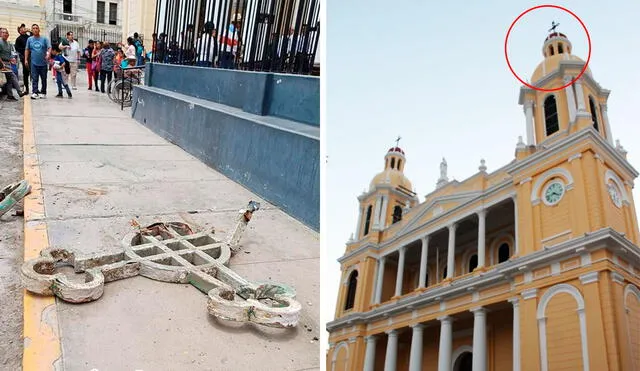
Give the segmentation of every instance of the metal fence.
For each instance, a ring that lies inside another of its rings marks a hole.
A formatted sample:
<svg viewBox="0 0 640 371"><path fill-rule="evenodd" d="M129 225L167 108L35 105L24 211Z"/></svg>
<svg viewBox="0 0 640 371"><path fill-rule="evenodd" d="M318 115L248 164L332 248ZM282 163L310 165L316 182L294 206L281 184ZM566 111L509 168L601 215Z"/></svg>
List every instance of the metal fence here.
<svg viewBox="0 0 640 371"><path fill-rule="evenodd" d="M71 31L74 35L74 39L76 39L82 48L87 46L89 40L100 41L107 41L114 44L124 41L122 40L122 31L108 30L97 28L88 28L82 25L66 24L54 24L52 29L50 32L50 39L52 44L58 43L60 39L66 37L67 32Z"/></svg>
<svg viewBox="0 0 640 371"><path fill-rule="evenodd" d="M319 0L159 0L156 4L156 10L151 60L162 63L193 65L245 70L278 72L298 74L319 74L319 65L316 60L320 33Z"/></svg>

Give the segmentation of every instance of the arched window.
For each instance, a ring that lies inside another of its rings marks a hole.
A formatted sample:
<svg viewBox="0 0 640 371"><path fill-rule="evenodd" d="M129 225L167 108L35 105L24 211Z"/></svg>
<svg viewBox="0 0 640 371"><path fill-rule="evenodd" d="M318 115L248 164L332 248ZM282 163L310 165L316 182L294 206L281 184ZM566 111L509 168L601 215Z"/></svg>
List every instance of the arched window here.
<svg viewBox="0 0 640 371"><path fill-rule="evenodd" d="M399 170L401 170L401 164L402 160L399 159L398 161L397 168Z"/></svg>
<svg viewBox="0 0 640 371"><path fill-rule="evenodd" d="M370 226L371 219L372 207L370 204L367 209L366 217L365 221L364 236L368 235Z"/></svg>
<svg viewBox="0 0 640 371"><path fill-rule="evenodd" d="M500 245L498 252L498 263L501 263L506 261L509 260L510 256L510 249L508 243L504 243Z"/></svg>
<svg viewBox="0 0 640 371"><path fill-rule="evenodd" d="M393 223L395 223L402 220L402 207L397 205L394 207L393 218Z"/></svg>
<svg viewBox="0 0 640 371"><path fill-rule="evenodd" d="M474 269L477 268L478 264L478 256L479 255L475 254L470 258L469 262L468 271L469 273L473 272Z"/></svg>
<svg viewBox="0 0 640 371"><path fill-rule="evenodd" d="M594 128L597 131L599 131L599 128L597 114L597 110L593 97L589 96L589 101L591 114Z"/></svg>
<svg viewBox="0 0 640 371"><path fill-rule="evenodd" d="M395 158L392 158L391 161L391 168L393 169L395 166Z"/></svg>
<svg viewBox="0 0 640 371"><path fill-rule="evenodd" d="M544 101L544 110L546 131L546 135L548 136L558 131L559 129L557 110L556 99L554 95L549 95Z"/></svg>
<svg viewBox="0 0 640 371"><path fill-rule="evenodd" d="M564 44L560 43L558 45L558 52L559 54L563 53L563 45Z"/></svg>
<svg viewBox="0 0 640 371"><path fill-rule="evenodd" d="M347 294L344 310L348 310L354 307L357 284L358 273L356 269L349 275Z"/></svg>
<svg viewBox="0 0 640 371"><path fill-rule="evenodd" d="M554 50L552 45L550 45L549 48L549 55L552 56L554 55Z"/></svg>

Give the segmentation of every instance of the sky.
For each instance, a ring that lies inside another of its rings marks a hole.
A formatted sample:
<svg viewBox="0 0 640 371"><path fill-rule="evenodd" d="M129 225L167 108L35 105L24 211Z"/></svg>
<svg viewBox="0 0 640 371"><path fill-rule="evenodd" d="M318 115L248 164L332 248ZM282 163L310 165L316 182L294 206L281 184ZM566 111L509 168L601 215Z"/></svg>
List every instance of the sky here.
<svg viewBox="0 0 640 371"><path fill-rule="evenodd" d="M513 21L525 10L541 4L530 1L451 1L447 2L405 1L403 6L380 0L330 1L327 6L326 64L323 68L326 97L324 145L326 153L322 227L322 294L321 324L333 320L341 272L337 259L345 252L345 243L355 231L359 207L357 196L367 189L372 178L383 169L385 155L398 136L402 137L399 144L406 154L405 174L412 182L421 202L435 187L442 158L447 158L449 179L463 180L478 172L481 159L485 159L489 173L513 160L518 136L526 141L525 116L517 100L521 84L509 70L504 53L505 36ZM570 10L582 19L591 37L591 57L589 66L595 79L603 88L611 90L608 102L608 115L613 134L628 152L628 161L640 170L640 140L640 128L637 107L640 100L640 36L640 1L599 2L582 0L554 3ZM572 53L586 61L589 49L585 31L575 18L562 10L545 8L531 11L522 17L512 29L508 44L509 59L514 70L522 79L529 79L542 58L542 45L553 20L560 24L557 30L567 35L573 46ZM327 333L322 331L322 355L327 347ZM640 196L637 186L633 196L637 201Z"/></svg>

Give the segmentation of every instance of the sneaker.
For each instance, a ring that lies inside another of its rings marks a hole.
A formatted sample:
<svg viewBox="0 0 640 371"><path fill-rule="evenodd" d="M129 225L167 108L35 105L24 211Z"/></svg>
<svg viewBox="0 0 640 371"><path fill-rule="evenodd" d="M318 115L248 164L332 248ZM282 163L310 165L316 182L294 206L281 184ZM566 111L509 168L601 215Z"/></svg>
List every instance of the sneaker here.
<svg viewBox="0 0 640 371"><path fill-rule="evenodd" d="M44 94L40 93L39 96L40 99L46 99L46 94Z"/></svg>
<svg viewBox="0 0 640 371"><path fill-rule="evenodd" d="M19 92L15 89L11 89L11 95L15 100L19 100L21 96L20 96Z"/></svg>
<svg viewBox="0 0 640 371"><path fill-rule="evenodd" d="M61 93L58 94L54 97L59 98L63 98L63 94Z"/></svg>
<svg viewBox="0 0 640 371"><path fill-rule="evenodd" d="M73 85L72 90L77 90L77 88L78 87L74 86Z"/></svg>
<svg viewBox="0 0 640 371"><path fill-rule="evenodd" d="M31 96L31 99L39 99L39 94L35 93L34 92Z"/></svg>

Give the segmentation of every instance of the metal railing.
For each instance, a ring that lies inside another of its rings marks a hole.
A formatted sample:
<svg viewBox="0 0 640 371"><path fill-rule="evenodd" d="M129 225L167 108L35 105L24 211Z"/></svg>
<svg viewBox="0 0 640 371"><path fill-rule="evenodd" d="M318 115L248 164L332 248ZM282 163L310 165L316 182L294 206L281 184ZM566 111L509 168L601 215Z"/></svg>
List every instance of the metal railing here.
<svg viewBox="0 0 640 371"><path fill-rule="evenodd" d="M153 62L258 71L267 71L298 74L319 74L316 59L320 33L319 0L157 0L151 59Z"/></svg>
<svg viewBox="0 0 640 371"><path fill-rule="evenodd" d="M107 41L113 44L123 41L121 31L96 28L87 28L82 25L72 24L54 24L52 29L49 34L52 45L56 43L62 38L66 37L67 32L71 31L74 35L74 39L77 40L81 48L85 48L88 44L88 40L101 41Z"/></svg>

